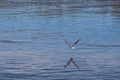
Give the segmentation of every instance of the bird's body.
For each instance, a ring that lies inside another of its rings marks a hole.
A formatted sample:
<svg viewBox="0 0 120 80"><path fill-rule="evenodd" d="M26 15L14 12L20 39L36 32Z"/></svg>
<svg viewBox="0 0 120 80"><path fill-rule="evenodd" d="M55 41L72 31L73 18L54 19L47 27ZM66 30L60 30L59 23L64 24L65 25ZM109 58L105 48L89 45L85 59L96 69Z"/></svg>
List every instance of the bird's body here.
<svg viewBox="0 0 120 80"><path fill-rule="evenodd" d="M71 49L75 49L75 47L71 47Z"/></svg>

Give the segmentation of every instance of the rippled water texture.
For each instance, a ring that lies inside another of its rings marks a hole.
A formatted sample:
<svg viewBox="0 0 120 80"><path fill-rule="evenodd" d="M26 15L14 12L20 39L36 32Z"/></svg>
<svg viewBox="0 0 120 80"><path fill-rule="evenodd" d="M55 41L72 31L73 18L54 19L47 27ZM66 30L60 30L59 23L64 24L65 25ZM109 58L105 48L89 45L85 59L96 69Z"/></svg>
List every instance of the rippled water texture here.
<svg viewBox="0 0 120 80"><path fill-rule="evenodd" d="M0 80L120 80L120 23L120 0L0 0ZM63 42L66 40L72 44L76 39L81 39L77 46L75 50L70 50L68 46ZM64 66L72 56L75 62L81 68L77 69L72 63L64 70Z"/></svg>

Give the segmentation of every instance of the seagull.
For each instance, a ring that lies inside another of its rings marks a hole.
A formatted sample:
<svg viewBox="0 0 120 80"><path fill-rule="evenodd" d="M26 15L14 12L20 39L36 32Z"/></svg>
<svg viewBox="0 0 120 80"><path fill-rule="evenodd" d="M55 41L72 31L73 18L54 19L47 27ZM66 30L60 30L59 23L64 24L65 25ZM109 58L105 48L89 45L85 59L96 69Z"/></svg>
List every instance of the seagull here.
<svg viewBox="0 0 120 80"><path fill-rule="evenodd" d="M70 45L65 39L65 43L72 49L75 49L75 45L77 45L77 43L78 43L80 39L79 39L72 44L74 45Z"/></svg>

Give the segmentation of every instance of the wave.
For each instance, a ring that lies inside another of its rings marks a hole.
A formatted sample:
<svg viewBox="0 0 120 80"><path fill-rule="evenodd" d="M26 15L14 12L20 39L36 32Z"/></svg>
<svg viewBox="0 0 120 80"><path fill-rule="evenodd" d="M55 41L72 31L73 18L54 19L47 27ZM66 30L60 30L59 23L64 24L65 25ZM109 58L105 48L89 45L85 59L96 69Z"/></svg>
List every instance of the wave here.
<svg viewBox="0 0 120 80"><path fill-rule="evenodd" d="M120 47L120 44L88 44L85 46L92 47Z"/></svg>
<svg viewBox="0 0 120 80"><path fill-rule="evenodd" d="M31 43L31 42L19 40L0 40L0 43Z"/></svg>

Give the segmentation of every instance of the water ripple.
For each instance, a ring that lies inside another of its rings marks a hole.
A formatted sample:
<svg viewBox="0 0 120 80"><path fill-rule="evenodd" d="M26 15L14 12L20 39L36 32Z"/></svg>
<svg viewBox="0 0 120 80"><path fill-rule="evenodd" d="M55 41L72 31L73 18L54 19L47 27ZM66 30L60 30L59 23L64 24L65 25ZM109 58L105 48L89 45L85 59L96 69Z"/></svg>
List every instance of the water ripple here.
<svg viewBox="0 0 120 80"><path fill-rule="evenodd" d="M0 40L1 43L31 43L31 42L19 40Z"/></svg>

